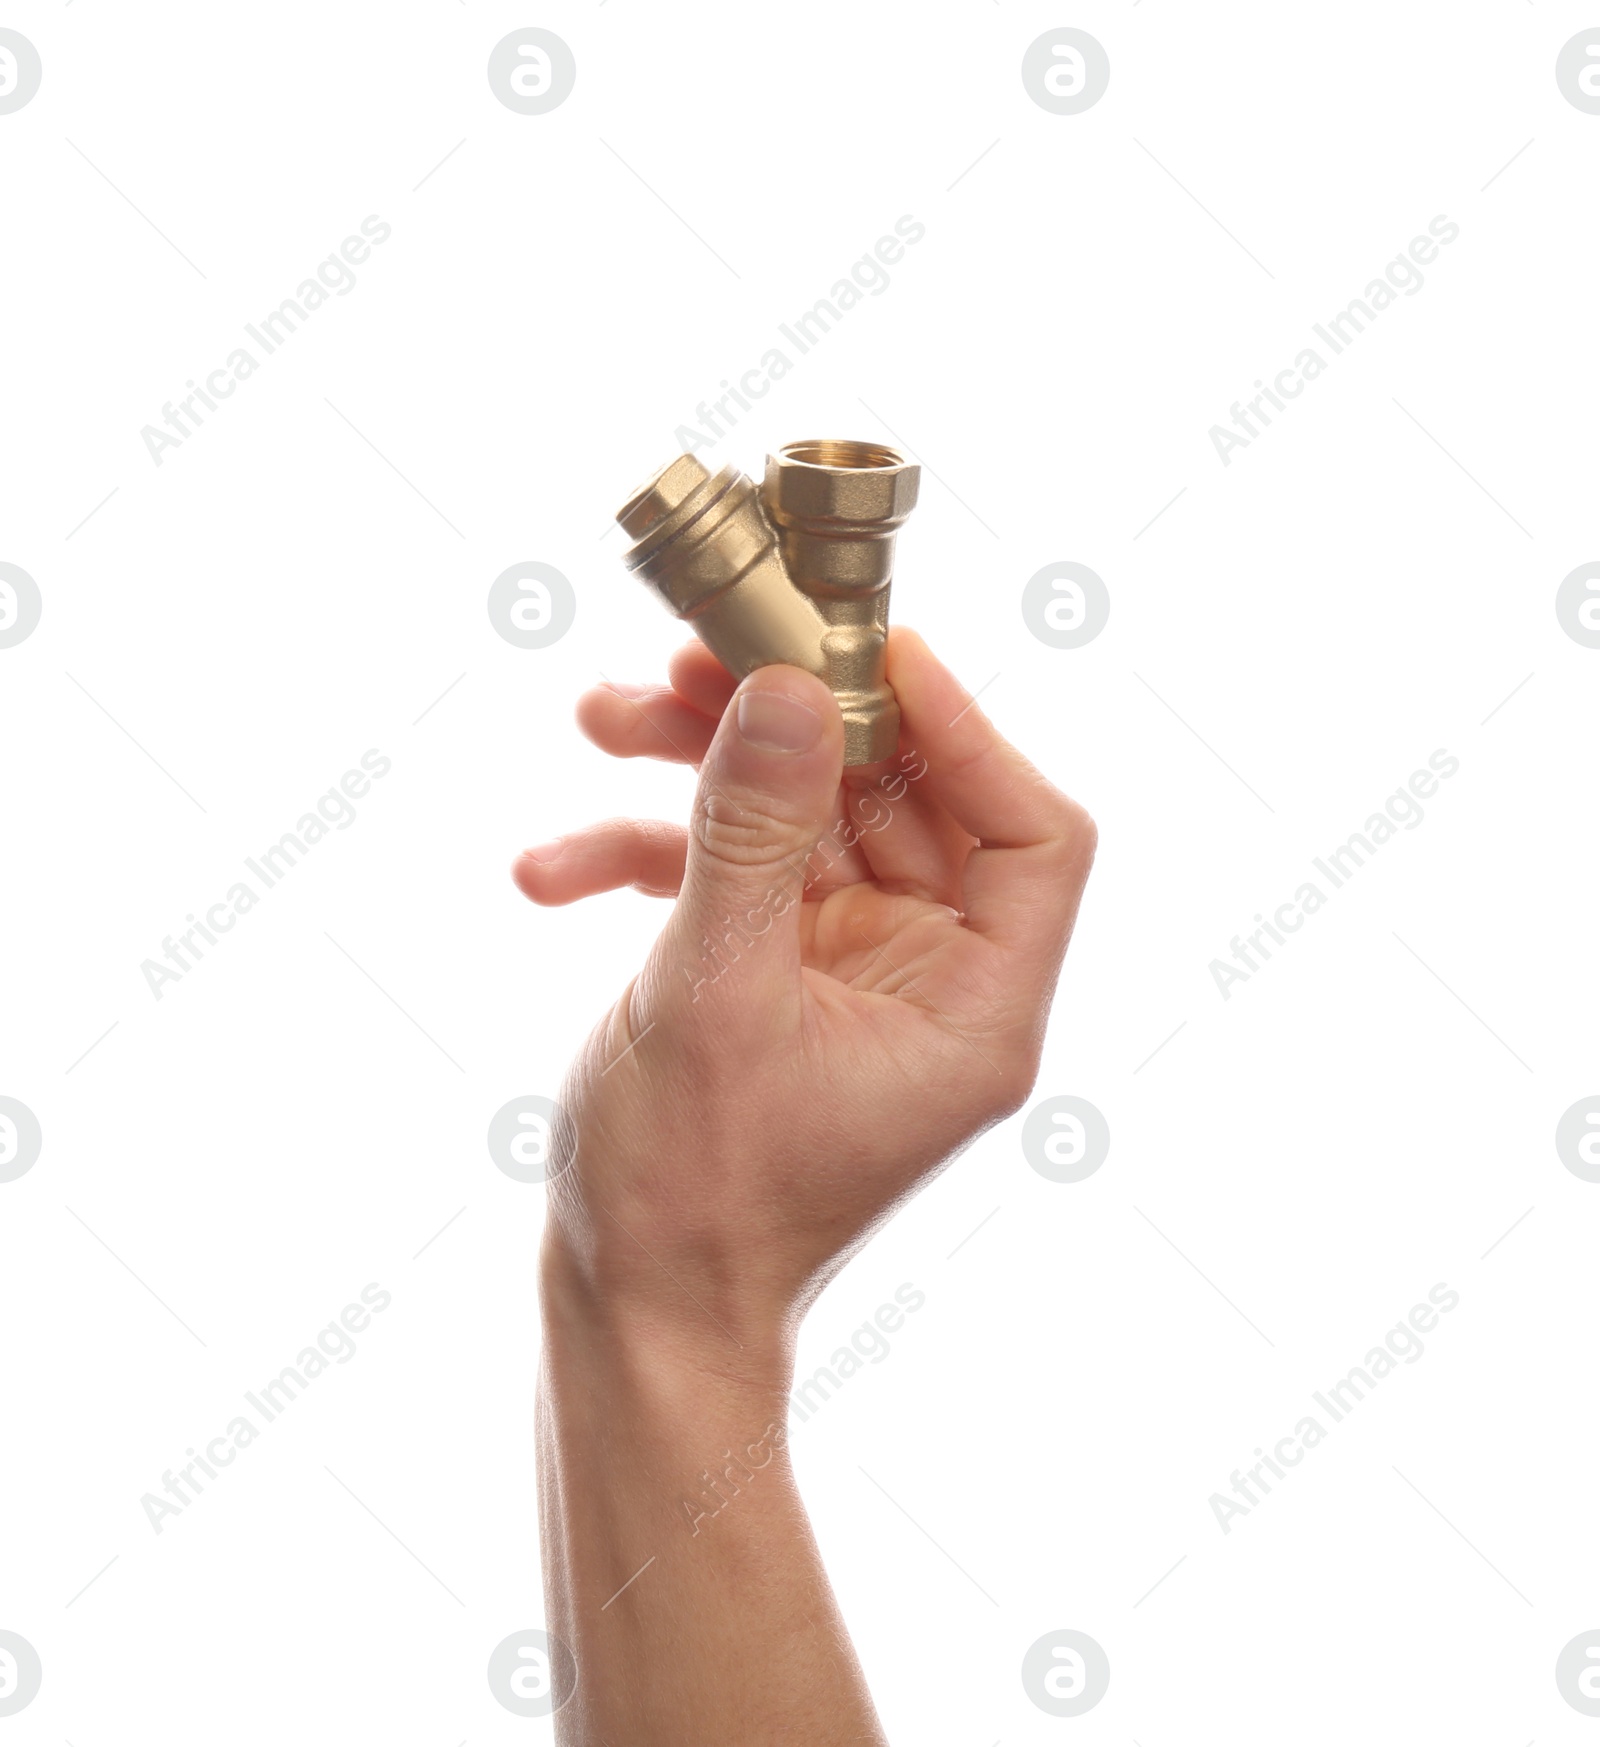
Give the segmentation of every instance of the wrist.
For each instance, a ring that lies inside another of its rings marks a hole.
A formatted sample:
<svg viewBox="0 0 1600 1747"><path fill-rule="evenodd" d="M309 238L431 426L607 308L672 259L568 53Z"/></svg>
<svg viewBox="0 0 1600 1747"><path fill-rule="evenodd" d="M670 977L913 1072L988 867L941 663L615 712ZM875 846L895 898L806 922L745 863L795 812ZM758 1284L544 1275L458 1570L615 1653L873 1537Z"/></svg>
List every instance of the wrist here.
<svg viewBox="0 0 1600 1747"><path fill-rule="evenodd" d="M793 1339L783 1317L736 1303L697 1282L699 1293L643 1251L620 1266L574 1243L553 1223L544 1231L539 1262L540 1305L547 1370L554 1380L576 1386L628 1391L649 1399L639 1403L667 1416L694 1402L718 1401L739 1414L785 1408L793 1367Z"/></svg>

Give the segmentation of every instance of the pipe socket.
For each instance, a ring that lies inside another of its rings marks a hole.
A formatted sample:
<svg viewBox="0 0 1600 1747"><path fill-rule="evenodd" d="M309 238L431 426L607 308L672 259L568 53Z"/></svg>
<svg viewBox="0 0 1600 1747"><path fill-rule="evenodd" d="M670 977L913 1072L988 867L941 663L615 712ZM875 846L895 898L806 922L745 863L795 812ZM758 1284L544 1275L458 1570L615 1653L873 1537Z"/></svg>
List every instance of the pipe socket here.
<svg viewBox="0 0 1600 1747"><path fill-rule="evenodd" d="M768 459L762 491L730 464L714 472L687 453L670 462L624 505L616 518L634 542L623 561L687 623L737 679L771 662L792 664L821 677L834 693L844 720L846 765L867 765L895 755L900 711L885 678L885 650L895 534L916 502L920 469L880 444L815 439L789 445Z"/></svg>
<svg viewBox="0 0 1600 1747"><path fill-rule="evenodd" d="M845 724L847 763L871 763L894 756L898 743L900 710L886 679L886 638L895 541L899 529L917 502L921 469L882 445L838 440L811 440L788 445L767 459L763 490L764 507L778 532L779 552L793 586L813 601L828 626L823 636L828 682L839 703Z"/></svg>

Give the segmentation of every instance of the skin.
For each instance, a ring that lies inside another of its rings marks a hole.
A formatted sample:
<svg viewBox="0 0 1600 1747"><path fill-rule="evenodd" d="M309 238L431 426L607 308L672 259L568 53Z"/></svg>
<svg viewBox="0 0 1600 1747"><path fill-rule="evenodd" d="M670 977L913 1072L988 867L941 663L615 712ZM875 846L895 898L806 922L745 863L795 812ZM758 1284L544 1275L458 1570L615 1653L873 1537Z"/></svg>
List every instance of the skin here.
<svg viewBox="0 0 1600 1747"><path fill-rule="evenodd" d="M596 1028L568 1076L553 1144L549 1211L540 1262L544 1335L539 1406L540 1494L549 1630L577 1656L577 1688L555 1717L563 1747L702 1747L710 1741L825 1747L885 1741L796 1491L784 1443L796 1329L823 1286L899 1206L984 1130L1020 1107L1034 1083L1048 1012L1096 845L1093 821L1009 746L916 634L898 628L890 637L889 678L902 707L901 759L842 778L842 723L830 692L796 668L765 667L738 686L699 643L678 651L665 686L597 687L577 706L580 727L605 752L691 763L701 771L690 824L608 820L518 857L512 876L533 902L556 906L626 886L676 901L646 964Z"/></svg>

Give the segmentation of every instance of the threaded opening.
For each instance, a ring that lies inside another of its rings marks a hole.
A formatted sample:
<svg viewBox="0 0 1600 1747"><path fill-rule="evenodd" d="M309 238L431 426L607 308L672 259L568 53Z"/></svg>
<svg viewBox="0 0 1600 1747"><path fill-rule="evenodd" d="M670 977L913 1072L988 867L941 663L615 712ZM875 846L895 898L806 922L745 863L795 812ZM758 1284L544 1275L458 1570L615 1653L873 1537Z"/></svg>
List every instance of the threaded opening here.
<svg viewBox="0 0 1600 1747"><path fill-rule="evenodd" d="M806 440L786 445L780 452L784 460L822 467L856 470L898 469L906 465L903 457L892 449L876 443L837 439Z"/></svg>

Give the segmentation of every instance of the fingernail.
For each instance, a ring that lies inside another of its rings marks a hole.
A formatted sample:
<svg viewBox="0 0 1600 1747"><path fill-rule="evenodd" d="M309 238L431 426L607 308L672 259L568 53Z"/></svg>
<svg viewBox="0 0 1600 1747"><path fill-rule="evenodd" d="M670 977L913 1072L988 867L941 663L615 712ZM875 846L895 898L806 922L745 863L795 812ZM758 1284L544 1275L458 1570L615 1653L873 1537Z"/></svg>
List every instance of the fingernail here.
<svg viewBox="0 0 1600 1747"><path fill-rule="evenodd" d="M526 849L522 852L526 857L542 864L550 863L559 857L564 851L565 843L563 839L558 839L543 845Z"/></svg>
<svg viewBox="0 0 1600 1747"><path fill-rule="evenodd" d="M807 751L818 743L823 729L822 719L809 707L781 693L758 690L741 693L738 700L736 721L739 732L747 743L766 749L792 754Z"/></svg>

